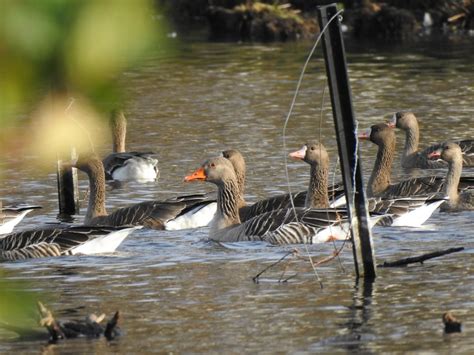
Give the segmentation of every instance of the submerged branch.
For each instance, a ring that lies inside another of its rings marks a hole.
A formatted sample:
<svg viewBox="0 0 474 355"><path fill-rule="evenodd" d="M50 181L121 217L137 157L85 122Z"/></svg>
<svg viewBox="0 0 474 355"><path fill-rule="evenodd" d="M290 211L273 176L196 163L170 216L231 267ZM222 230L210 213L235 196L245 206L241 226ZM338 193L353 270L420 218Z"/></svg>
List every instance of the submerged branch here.
<svg viewBox="0 0 474 355"><path fill-rule="evenodd" d="M378 267L396 267L405 266L412 263L422 263L426 260L441 256L452 253L457 252L464 250L464 247L458 247L456 248L452 248L444 250L433 252L414 257L410 257L391 262L384 262L383 264L379 264Z"/></svg>

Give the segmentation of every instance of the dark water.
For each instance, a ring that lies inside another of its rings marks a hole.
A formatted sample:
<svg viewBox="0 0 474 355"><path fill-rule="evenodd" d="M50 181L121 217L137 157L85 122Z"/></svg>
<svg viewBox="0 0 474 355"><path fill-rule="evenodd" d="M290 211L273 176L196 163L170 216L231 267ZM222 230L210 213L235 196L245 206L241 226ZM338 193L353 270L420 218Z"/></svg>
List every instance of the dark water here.
<svg viewBox="0 0 474 355"><path fill-rule="evenodd" d="M58 317L78 319L91 312L112 314L117 308L122 311L124 336L112 342L78 339L47 347L44 340L16 340L11 333L0 330L0 352L130 353L145 352L414 352L474 352L474 258L473 212L454 214L434 214L423 228L374 228L376 258L380 262L451 247L464 246L465 251L406 268L379 270L379 276L373 285L355 284L351 248L346 245L338 258L317 268L322 288L307 260L291 258L285 273L295 276L286 283L277 283L284 267L278 267L265 274L259 284L252 283L253 276L293 248L250 243L218 245L206 241L207 229L174 232L142 230L129 237L113 255L43 259L1 264L0 270L8 281L27 281L25 288L46 301ZM149 58L143 68L123 73L121 80L127 85L126 108L131 127L128 137L128 149L159 151L161 178L157 183L140 184L134 183L108 191L108 210L134 202L212 189L208 184L183 184L182 178L209 157L229 148L238 148L244 153L248 164L247 193L249 201L286 191L282 129L301 68L312 43L296 43L261 45L190 42L177 43L174 53ZM474 134L474 42L472 38L450 41L422 41L412 45L379 47L347 41L350 74L355 108L360 128L387 119L400 110L414 110L419 118L422 131L421 145L452 138L472 138ZM41 211L25 219L20 227L25 228L56 220L57 204L54 163L47 172L36 171L35 156L20 157L2 151L0 194L4 204L23 201L44 206ZM326 77L320 50L309 67L287 133L288 149L297 149L310 138L320 138L329 151L335 167L336 146L329 100L326 94L322 116L320 110ZM304 189L308 180L308 168L302 163L291 161L288 165L292 190ZM450 309L463 321L463 334L443 336L441 314ZM301 257L310 254L316 262L333 254L334 245L297 246ZM363 169L369 174L376 150L370 143L362 143ZM402 175L400 169L393 169L394 181ZM86 181L81 174L82 192L86 190ZM105 155L110 143L105 141L102 148Z"/></svg>

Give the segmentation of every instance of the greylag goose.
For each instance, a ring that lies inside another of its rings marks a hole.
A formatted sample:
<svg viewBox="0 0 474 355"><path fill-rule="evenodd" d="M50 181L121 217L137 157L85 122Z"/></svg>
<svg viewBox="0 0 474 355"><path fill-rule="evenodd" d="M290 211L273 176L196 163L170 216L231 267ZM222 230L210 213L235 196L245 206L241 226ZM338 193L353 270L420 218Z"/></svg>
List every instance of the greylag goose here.
<svg viewBox="0 0 474 355"><path fill-rule="evenodd" d="M378 150L376 160L367 187L367 195L370 197L411 197L417 195L437 195L444 190L445 181L444 177L436 176L421 177L409 179L395 184L391 184L391 170L394 157L396 140L394 130L385 123L381 123L372 126L366 131L359 133L358 138L364 140L369 140L378 146ZM461 177L460 181L459 188L463 189L474 185L474 177Z"/></svg>
<svg viewBox="0 0 474 355"><path fill-rule="evenodd" d="M458 185L461 177L463 161L461 148L457 143L447 142L442 144L439 148L428 154L428 158L433 159L441 159L448 163L448 171L444 186L443 192L450 198L441 208L442 211L451 211L474 210L474 189L467 189L459 193L458 189Z"/></svg>
<svg viewBox="0 0 474 355"><path fill-rule="evenodd" d="M404 226L415 227L421 226L446 199L430 199L430 196L416 196L418 197L395 198L368 198L369 213L386 214L390 216L383 218L379 221L378 225ZM329 207L328 190L329 156L323 144L316 141L312 141L304 145L300 150L290 153L289 156L295 159L301 160L310 165L311 169L310 180L308 190L306 197L305 207L316 208L325 208Z"/></svg>
<svg viewBox="0 0 474 355"><path fill-rule="evenodd" d="M75 226L64 228L54 227L24 231L1 236L0 241L0 261L10 261L33 258L60 256L64 255L87 254L106 253L113 252L131 232L142 227L106 227L84 226Z"/></svg>
<svg viewBox="0 0 474 355"><path fill-rule="evenodd" d="M423 169L438 168L442 168L447 167L447 163L442 160L432 160L428 158L428 154L439 148L442 143L433 145L420 151L418 150L419 140L419 126L416 116L411 112L396 112L388 124L392 127L397 127L405 132L405 145L401 159L401 164L403 168L419 168ZM462 155L464 162L464 166L474 166L474 140L464 140L456 142L462 148Z"/></svg>
<svg viewBox="0 0 474 355"><path fill-rule="evenodd" d="M218 187L217 210L216 215L210 225L209 238L219 242L264 241L274 244L316 243L339 239L347 239L349 235L349 224L347 219L341 216L346 212L342 210L312 209L303 208L275 210L258 215L242 223L240 219L238 210L239 188L236 175L231 162L223 157L208 159L201 167L191 174L185 177L185 181L206 181L214 184Z"/></svg>
<svg viewBox="0 0 474 355"><path fill-rule="evenodd" d="M41 208L41 206L19 205L21 206L12 206L0 207L0 235L10 233L12 232L14 228L27 214L35 209Z"/></svg>
<svg viewBox="0 0 474 355"><path fill-rule="evenodd" d="M127 121L122 111L113 111L110 119L113 141L113 152L103 159L103 163L107 180L128 181L154 181L159 177L158 160L152 157L153 152L126 152L125 148L126 130Z"/></svg>
<svg viewBox="0 0 474 355"><path fill-rule="evenodd" d="M238 203L240 220L243 222L260 214L271 211L281 209L286 209L292 207L291 198L295 207L305 207L305 203L307 194L306 190L295 193L290 196L290 194L282 194L264 199L258 201L251 205L247 205L244 198L246 167L245 161L241 153L237 150L227 150L222 153L225 158L229 160L232 164L236 175L239 192L238 197ZM327 193L336 201L344 197L344 189L342 183L336 183L329 188Z"/></svg>
<svg viewBox="0 0 474 355"><path fill-rule="evenodd" d="M182 196L162 201L153 200L135 204L130 206L118 209L112 213L108 214L105 207L105 178L103 166L99 159L93 155L81 155L74 166L88 175L90 188L89 203L84 223L88 225L104 225L111 226L134 225L140 225L154 229L159 229L174 230L206 226L212 219L215 213L217 207L215 199L210 198L207 194L198 194L186 196Z"/></svg>

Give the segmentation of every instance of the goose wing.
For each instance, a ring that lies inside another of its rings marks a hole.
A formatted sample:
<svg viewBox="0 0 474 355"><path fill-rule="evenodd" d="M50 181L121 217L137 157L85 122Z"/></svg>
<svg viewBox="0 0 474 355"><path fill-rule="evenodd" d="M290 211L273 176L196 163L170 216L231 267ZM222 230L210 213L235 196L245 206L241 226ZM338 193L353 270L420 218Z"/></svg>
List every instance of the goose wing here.
<svg viewBox="0 0 474 355"><path fill-rule="evenodd" d="M167 222L168 222L191 211L216 201L205 194L196 194L194 195L180 196L175 198L163 201L147 201L119 209L105 217L106 221L99 219L97 223L103 223L109 225L119 226L124 225L142 225L149 228L158 229L164 229Z"/></svg>
<svg viewBox="0 0 474 355"><path fill-rule="evenodd" d="M159 161L151 156L155 154L154 152L141 152L131 151L133 152L113 153L109 154L106 158L103 159L103 163L106 177L107 180L113 180L113 174L115 170L122 167L126 164L128 160L133 159L142 159L146 163L154 167L156 173L158 173L158 169L157 165Z"/></svg>
<svg viewBox="0 0 474 355"><path fill-rule="evenodd" d="M0 260L15 260L42 257L58 256L70 254L71 250L82 245L87 242L100 236L104 236L124 228L108 227L99 227L77 226L78 227L58 228L48 228L32 230L9 234L0 240Z"/></svg>
<svg viewBox="0 0 474 355"><path fill-rule="evenodd" d="M291 209L283 209L267 212L254 217L239 225L223 229L210 238L222 241L234 242L243 241L267 241L273 244L303 243L308 242L308 238L324 228L338 224L345 219L345 210L329 209L317 209L295 208L295 210Z"/></svg>

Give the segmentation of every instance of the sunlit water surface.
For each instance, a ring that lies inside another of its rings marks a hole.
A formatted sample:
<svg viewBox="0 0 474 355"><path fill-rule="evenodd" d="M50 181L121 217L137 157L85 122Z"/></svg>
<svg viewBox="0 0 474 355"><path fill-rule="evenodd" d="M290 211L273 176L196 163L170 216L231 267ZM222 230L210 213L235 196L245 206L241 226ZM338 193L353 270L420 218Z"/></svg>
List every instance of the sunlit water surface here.
<svg viewBox="0 0 474 355"><path fill-rule="evenodd" d="M360 351L365 353L419 351L474 352L474 258L474 213L435 214L422 229L374 228L374 238L377 261L381 262L451 247L465 246L465 251L406 268L381 269L374 285L355 284L351 247L346 244L340 257L317 268L318 280L307 260L291 258L285 274L295 276L285 283L277 283L285 267L277 267L264 274L258 285L251 278L293 248L250 243L219 245L206 240L207 229L174 232L143 230L133 233L113 255L30 260L0 265L7 279L27 281L26 288L46 301L58 317L76 319L92 312L112 314L117 308L123 312L122 328L126 334L114 341L76 339L47 347L46 337L42 340L15 340L13 334L0 330L0 352L37 352L42 350L84 353L97 352L131 353L146 352L336 352ZM251 201L286 191L282 129L301 68L312 43L298 43L258 45L188 41L177 44L173 54L149 57L143 68L124 72L121 79L127 88L125 107L130 123L128 146L130 150L153 150L159 153L161 176L158 182L145 184L132 183L108 191L108 210L135 202L172 197L177 194L214 190L207 184L183 184L183 177L207 159L229 148L238 148L244 153L248 165L247 198ZM468 38L459 42L429 41L403 46L374 47L346 41L355 112L361 128L385 120L400 110L413 110L419 118L422 131L421 144L474 136L474 42ZM48 172L36 171L35 156L19 157L2 151L0 194L4 204L22 202L42 205L43 209L24 220L20 228L31 228L46 222L54 222L57 214L56 182L53 161ZM321 51L309 66L287 132L288 149L297 149L309 139L319 138L331 153L333 172L336 165L336 146L328 95L322 96L326 80ZM288 166L292 191L306 188L309 168L303 163L290 161ZM452 336L444 336L441 315L451 309L463 322L463 333ZM300 256L310 255L317 261L332 255L334 245L298 246ZM364 171L368 176L377 149L365 141L361 147ZM81 190L84 194L88 184L81 173ZM397 159L394 180L402 176ZM105 155L110 144L108 140L102 146ZM403 136L398 132L399 149Z"/></svg>

